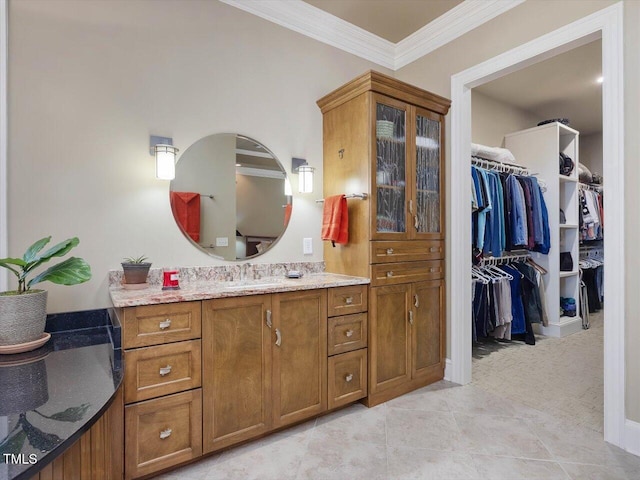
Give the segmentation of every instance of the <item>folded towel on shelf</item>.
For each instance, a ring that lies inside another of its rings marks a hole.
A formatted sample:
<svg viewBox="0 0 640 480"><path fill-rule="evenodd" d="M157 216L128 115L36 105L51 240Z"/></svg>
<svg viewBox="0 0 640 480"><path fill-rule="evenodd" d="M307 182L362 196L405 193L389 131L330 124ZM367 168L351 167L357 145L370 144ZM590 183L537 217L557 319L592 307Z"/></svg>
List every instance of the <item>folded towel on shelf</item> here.
<svg viewBox="0 0 640 480"><path fill-rule="evenodd" d="M515 164L516 160L513 154L508 149L497 147L491 147L479 144L471 143L471 155L490 160L505 163Z"/></svg>
<svg viewBox="0 0 640 480"><path fill-rule="evenodd" d="M327 240L332 242L334 247L336 243L341 244L348 244L348 210L346 197L343 195L336 195L325 198L323 210L323 220L321 234L322 240Z"/></svg>
<svg viewBox="0 0 640 480"><path fill-rule="evenodd" d="M174 215L184 232L195 242L199 242L200 238L200 194L192 192L180 192L170 191L170 199L171 205Z"/></svg>

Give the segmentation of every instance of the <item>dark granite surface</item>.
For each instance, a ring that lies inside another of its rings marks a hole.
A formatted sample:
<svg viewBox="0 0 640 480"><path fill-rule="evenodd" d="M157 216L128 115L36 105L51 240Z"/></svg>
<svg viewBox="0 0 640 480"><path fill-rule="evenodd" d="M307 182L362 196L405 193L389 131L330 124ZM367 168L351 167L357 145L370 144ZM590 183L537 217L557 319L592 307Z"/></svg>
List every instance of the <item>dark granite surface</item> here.
<svg viewBox="0 0 640 480"><path fill-rule="evenodd" d="M15 480L28 479L71 446L101 415L109 406L122 381L123 369L119 342L114 349L112 338L119 340L119 329L109 325L109 316L105 310L52 315L48 317L46 330L52 333L52 338L42 347L31 352L11 355L0 355L0 480Z"/></svg>

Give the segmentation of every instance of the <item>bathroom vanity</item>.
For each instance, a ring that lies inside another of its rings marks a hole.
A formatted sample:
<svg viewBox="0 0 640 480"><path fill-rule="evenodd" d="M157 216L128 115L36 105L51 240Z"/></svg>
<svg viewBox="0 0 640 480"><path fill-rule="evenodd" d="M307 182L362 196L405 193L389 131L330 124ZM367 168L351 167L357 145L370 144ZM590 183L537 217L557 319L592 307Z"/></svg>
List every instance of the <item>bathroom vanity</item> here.
<svg viewBox="0 0 640 480"><path fill-rule="evenodd" d="M316 272L297 279L270 277L241 281L191 281L178 291L162 291L159 286L137 291L112 288L111 293L117 320L121 323L124 354L125 479L136 478L164 470L238 443L255 438L364 398L367 393L367 332L368 278Z"/></svg>

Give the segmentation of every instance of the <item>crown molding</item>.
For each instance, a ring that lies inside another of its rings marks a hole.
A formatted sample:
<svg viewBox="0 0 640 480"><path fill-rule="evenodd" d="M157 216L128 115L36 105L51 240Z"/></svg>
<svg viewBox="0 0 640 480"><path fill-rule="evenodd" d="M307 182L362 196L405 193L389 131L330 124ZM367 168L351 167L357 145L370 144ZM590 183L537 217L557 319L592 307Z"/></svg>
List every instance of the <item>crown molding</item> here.
<svg viewBox="0 0 640 480"><path fill-rule="evenodd" d="M240 9L307 36L390 69L394 69L395 59L395 44L309 4L301 0L220 0L221 2Z"/></svg>
<svg viewBox="0 0 640 480"><path fill-rule="evenodd" d="M394 70L397 70L467 33L498 16L523 3L526 0L466 0L396 44Z"/></svg>
<svg viewBox="0 0 640 480"><path fill-rule="evenodd" d="M225 3L307 36L395 71L463 35L503 13L523 3L526 0L466 0L419 30L395 44L309 4L301 0L219 0Z"/></svg>

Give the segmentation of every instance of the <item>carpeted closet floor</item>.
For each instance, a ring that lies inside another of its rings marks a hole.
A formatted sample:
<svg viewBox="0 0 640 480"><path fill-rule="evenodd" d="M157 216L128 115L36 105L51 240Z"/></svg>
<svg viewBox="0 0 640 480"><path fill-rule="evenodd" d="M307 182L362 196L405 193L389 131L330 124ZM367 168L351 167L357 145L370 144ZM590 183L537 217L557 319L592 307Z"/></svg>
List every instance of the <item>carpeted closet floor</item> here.
<svg viewBox="0 0 640 480"><path fill-rule="evenodd" d="M560 419L601 432L603 431L604 402L603 393L603 311L590 314L590 328L562 338L536 336L536 345L532 346L520 342L502 343L490 340L474 347L472 381L475 386L552 415Z"/></svg>

